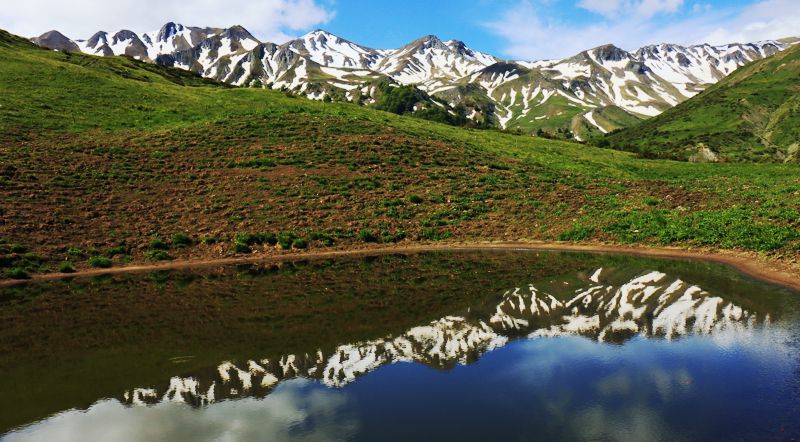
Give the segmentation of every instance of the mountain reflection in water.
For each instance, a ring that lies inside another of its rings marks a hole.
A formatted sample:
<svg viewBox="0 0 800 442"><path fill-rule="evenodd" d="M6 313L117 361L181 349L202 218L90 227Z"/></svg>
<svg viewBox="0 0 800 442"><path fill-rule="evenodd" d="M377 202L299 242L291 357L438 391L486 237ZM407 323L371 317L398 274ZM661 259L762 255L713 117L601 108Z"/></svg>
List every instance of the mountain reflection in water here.
<svg viewBox="0 0 800 442"><path fill-rule="evenodd" d="M13 325L0 330L2 410L2 441L33 440L482 440L502 438L562 440L782 440L799 436L800 388L797 294L754 281L724 267L710 264L603 255L502 251L423 254L288 264L278 267L245 266L198 273L175 272L32 286L0 293L0 322Z"/></svg>
<svg viewBox="0 0 800 442"><path fill-rule="evenodd" d="M474 361L487 352L507 344L510 339L526 336L532 338L578 335L602 342L622 343L635 336L672 339L691 334L708 335L728 332L747 333L770 322L770 314L751 312L719 296L711 295L700 287L655 271L645 273L619 286L602 284L602 268L593 272L587 287L575 290L566 300L539 290L534 285L505 291L500 303L493 306L470 307L467 316L448 316L410 329L402 335L343 345L327 350L319 349L313 353L283 355L279 357L249 360L238 364L228 361L221 363L215 370L186 377L173 377L168 384L158 388L135 388L124 393L122 402L134 405L154 404L161 401L184 402L194 405L206 405L217 401L246 396L265 396L281 382L298 377L318 380L329 387L341 387L382 366L398 362L416 362L444 369Z"/></svg>

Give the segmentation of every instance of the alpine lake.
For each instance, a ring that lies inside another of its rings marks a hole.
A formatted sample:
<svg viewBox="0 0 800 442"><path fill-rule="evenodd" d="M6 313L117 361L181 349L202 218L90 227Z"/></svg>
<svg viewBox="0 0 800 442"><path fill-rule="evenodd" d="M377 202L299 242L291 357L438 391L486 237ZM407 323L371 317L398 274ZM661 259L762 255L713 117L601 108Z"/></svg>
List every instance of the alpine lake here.
<svg viewBox="0 0 800 442"><path fill-rule="evenodd" d="M23 284L0 289L0 441L22 441L391 440L655 440L676 441L795 440L800 433L800 293L749 278L721 264L619 255L518 250L475 250L395 254L123 274Z"/></svg>

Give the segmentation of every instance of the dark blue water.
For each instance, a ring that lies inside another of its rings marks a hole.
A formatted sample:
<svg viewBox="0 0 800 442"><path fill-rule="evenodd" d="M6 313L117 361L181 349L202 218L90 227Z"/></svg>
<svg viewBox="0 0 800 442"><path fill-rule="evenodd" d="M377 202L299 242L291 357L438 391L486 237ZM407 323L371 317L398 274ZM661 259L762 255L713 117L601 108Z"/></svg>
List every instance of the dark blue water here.
<svg viewBox="0 0 800 442"><path fill-rule="evenodd" d="M791 440L800 436L800 354L798 350L797 294L745 278L726 268L713 265L607 256L517 253L428 255L363 262L349 261L266 271L247 269L247 278L224 273L212 281L168 275L159 279L161 293L205 291L217 294L232 283L245 288L233 298L280 310L301 297L309 312L292 310L300 322L289 321L264 338L290 343L265 346L249 327L233 333L242 339L230 347L257 348L251 356L188 367L203 348L182 349L162 375L155 357L118 381L117 393L46 415L8 431L3 440L666 440ZM86 368L76 363L76 373L93 373L95 379L114 378L96 351L86 351L96 361ZM381 283L399 276L417 281L397 292L381 292ZM81 293L118 287L121 281L104 281L77 287ZM13 305L18 309L64 290L53 290ZM352 303L352 310L321 313L339 301ZM392 324L402 303L412 322ZM130 366L130 354L108 357ZM92 389L81 376L73 378L80 388ZM3 410L13 413L14 403L4 399ZM261 294L256 301L241 298L252 292ZM319 299L332 290L340 294L328 300ZM164 337L185 332L180 325ZM349 334L365 337L351 340L338 337ZM212 343L205 350L217 357ZM529 264L543 260L555 266ZM280 297L261 299L271 291ZM57 377L58 365L48 368ZM272 319L253 328L268 327ZM152 342L151 351L162 351Z"/></svg>

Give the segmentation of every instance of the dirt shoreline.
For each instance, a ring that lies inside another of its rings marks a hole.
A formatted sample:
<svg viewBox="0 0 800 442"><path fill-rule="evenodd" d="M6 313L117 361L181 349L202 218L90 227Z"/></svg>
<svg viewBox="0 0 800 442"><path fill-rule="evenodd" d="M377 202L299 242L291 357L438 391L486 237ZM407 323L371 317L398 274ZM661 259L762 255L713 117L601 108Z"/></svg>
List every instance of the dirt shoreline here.
<svg viewBox="0 0 800 442"><path fill-rule="evenodd" d="M0 280L0 287L70 278L137 272L190 268L198 268L234 264L284 262L311 259L320 259L349 256L361 256L394 253L419 253L428 251L495 250L571 251L593 253L611 253L673 259L685 259L720 263L734 268L740 272L754 278L777 285L800 291L800 268L791 265L780 260L764 257L751 252L703 249L688 250L690 249L603 244L548 242L528 241L524 242L456 242L391 246L364 246L356 248L285 252L281 253L254 254L248 256L210 259L193 259L101 269L82 270L74 273L57 273L32 275L30 279L20 280Z"/></svg>

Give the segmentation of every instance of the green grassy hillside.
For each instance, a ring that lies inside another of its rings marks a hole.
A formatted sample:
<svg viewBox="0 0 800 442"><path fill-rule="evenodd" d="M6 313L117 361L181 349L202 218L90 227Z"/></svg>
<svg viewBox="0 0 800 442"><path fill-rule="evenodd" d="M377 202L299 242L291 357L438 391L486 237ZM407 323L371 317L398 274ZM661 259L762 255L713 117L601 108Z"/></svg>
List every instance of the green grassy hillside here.
<svg viewBox="0 0 800 442"><path fill-rule="evenodd" d="M750 162L800 162L800 50L800 45L774 56L743 67L697 96L661 114L638 125L607 136L607 142L614 148L638 152L646 156L678 159Z"/></svg>
<svg viewBox="0 0 800 442"><path fill-rule="evenodd" d="M26 273L109 266L179 258L209 258L279 250L454 240L580 240L630 243L696 245L764 251L796 258L800 247L800 173L795 165L714 165L642 160L629 153L531 137L453 127L348 104L314 102L267 90L228 88L179 71L169 70L119 57L103 58L41 50L18 38L3 33L0 56L0 272L7 277L24 277Z"/></svg>
<svg viewBox="0 0 800 442"><path fill-rule="evenodd" d="M606 133L627 127L633 126L643 121L634 115L617 106L605 106L579 115L573 118L571 125L571 131L581 139L585 141L589 140L594 142L603 137L605 132ZM602 131L587 119L587 115L591 115L591 117L596 124L603 128Z"/></svg>

